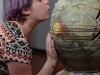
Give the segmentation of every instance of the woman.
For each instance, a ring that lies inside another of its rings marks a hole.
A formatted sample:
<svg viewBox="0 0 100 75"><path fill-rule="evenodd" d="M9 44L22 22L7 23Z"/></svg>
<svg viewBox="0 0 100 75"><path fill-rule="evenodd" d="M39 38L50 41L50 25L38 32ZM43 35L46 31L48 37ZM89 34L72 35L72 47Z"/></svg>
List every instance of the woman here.
<svg viewBox="0 0 100 75"><path fill-rule="evenodd" d="M50 10L48 3L50 2L47 0L5 0L4 6L3 17L5 20L5 22L4 23L0 25L0 75L33 75L32 72L31 65L32 53L33 51L30 46L29 43L28 39L30 34L34 28L37 24L46 20L49 18L49 8ZM53 39L52 41L51 36L49 32L47 35L46 42L46 44L47 60L43 67L37 75L51 75L53 71L58 59L55 49Z"/></svg>

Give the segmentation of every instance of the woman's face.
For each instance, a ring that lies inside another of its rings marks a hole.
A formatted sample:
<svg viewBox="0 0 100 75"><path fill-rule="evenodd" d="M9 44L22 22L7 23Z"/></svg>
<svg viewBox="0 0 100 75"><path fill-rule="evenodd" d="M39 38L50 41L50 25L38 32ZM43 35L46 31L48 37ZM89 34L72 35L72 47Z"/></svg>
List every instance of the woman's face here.
<svg viewBox="0 0 100 75"><path fill-rule="evenodd" d="M49 18L49 14L50 8L48 4L50 2L47 0L33 0L33 2L30 9L30 16L32 20L34 19L39 21L43 21L48 19Z"/></svg>

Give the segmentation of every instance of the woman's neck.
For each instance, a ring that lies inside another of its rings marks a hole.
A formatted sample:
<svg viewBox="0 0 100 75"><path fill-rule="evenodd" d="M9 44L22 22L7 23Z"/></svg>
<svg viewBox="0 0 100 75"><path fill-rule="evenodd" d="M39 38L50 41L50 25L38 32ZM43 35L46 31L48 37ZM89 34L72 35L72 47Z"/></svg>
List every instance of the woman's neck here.
<svg viewBox="0 0 100 75"><path fill-rule="evenodd" d="M35 27L38 23L37 23L33 21L24 21L22 25L22 22L15 21L15 23L19 25L22 30L24 34L24 38L25 36L26 40L29 40L29 37L31 33Z"/></svg>

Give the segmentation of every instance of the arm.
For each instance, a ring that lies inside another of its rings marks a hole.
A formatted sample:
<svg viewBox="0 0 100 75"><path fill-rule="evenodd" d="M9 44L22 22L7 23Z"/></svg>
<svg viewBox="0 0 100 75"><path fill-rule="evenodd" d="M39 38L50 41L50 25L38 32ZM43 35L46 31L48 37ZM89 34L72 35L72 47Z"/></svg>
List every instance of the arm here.
<svg viewBox="0 0 100 75"><path fill-rule="evenodd" d="M56 53L53 40L52 41L51 36L49 32L46 39L46 50L47 56L47 60L40 72L39 71L38 75L52 75L53 72L55 67L58 60L57 53Z"/></svg>
<svg viewBox="0 0 100 75"><path fill-rule="evenodd" d="M46 48L47 56L47 60L43 67L37 75L52 75L54 69L58 60L58 59L55 49L53 40L51 40L51 36L50 33L48 33L46 41ZM25 64L17 62L9 62L7 63L10 75L33 75L32 72L31 65L27 64Z"/></svg>
<svg viewBox="0 0 100 75"><path fill-rule="evenodd" d="M17 62L9 62L7 63L10 75L33 75L32 72L31 65L27 64L25 64Z"/></svg>

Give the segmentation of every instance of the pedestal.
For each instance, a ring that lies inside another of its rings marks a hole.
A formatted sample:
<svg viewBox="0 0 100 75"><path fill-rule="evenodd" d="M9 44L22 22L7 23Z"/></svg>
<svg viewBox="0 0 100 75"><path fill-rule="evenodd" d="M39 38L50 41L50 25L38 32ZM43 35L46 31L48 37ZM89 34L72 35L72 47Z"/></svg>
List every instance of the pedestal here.
<svg viewBox="0 0 100 75"><path fill-rule="evenodd" d="M58 75L100 75L100 72L96 73L82 73L76 72L78 73L74 72L70 72L63 70L62 70L57 73L55 74Z"/></svg>

